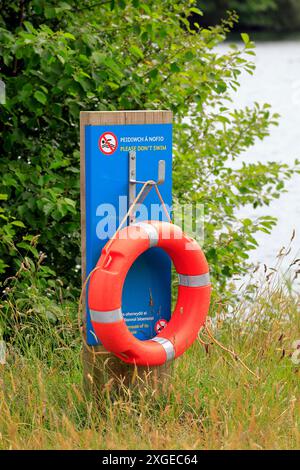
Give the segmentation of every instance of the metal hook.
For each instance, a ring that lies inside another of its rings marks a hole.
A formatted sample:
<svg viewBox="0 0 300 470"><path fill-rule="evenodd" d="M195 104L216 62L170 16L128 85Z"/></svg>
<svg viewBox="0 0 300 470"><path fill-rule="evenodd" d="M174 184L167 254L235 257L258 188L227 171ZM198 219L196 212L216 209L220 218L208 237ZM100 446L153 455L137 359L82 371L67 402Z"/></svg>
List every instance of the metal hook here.
<svg viewBox="0 0 300 470"><path fill-rule="evenodd" d="M136 151L131 150L133 151L129 151L129 208L135 199L136 195L136 184L144 184L146 181L141 181L136 179ZM141 204L151 189L151 185L162 185L165 181L165 160L159 160L158 165L158 176L157 181L154 181L147 186L140 197L139 204ZM135 221L135 216L134 211L130 217L129 223L131 224Z"/></svg>

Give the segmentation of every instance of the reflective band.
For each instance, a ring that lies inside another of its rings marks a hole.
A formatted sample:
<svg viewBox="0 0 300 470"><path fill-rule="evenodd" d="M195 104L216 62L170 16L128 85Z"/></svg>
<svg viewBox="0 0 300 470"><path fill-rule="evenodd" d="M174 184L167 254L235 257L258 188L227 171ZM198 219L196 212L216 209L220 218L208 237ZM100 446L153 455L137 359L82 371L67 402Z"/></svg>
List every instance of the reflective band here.
<svg viewBox="0 0 300 470"><path fill-rule="evenodd" d="M109 311L101 311L91 310L90 308L90 314L92 322L99 323L112 323L117 322L123 319L122 311L121 308Z"/></svg>
<svg viewBox="0 0 300 470"><path fill-rule="evenodd" d="M159 237L159 235L155 227L147 223L141 222L137 223L132 225L141 227L147 233L149 240L150 244L150 248L157 245Z"/></svg>
<svg viewBox="0 0 300 470"><path fill-rule="evenodd" d="M167 357L167 361L174 359L175 355L175 352L173 344L169 340L162 337L156 337L151 339L153 340L151 341L155 341L162 345L166 353Z"/></svg>
<svg viewBox="0 0 300 470"><path fill-rule="evenodd" d="M205 273L207 274L197 275L185 275L179 274L179 285L191 287L201 287L206 286L210 284L210 278L209 273Z"/></svg>

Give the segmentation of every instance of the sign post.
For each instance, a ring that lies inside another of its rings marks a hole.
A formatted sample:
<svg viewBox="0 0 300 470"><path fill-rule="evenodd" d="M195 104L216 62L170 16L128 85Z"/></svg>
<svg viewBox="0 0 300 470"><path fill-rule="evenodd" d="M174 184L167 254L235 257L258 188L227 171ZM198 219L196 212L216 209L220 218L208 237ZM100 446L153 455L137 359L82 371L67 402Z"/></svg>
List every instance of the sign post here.
<svg viewBox="0 0 300 470"><path fill-rule="evenodd" d="M80 114L81 188L82 279L83 282L95 266L106 243L113 235L145 181L153 180L160 184L160 191L167 206L171 207L172 199L172 113L168 111L115 111L109 112L87 111ZM169 257L159 248L150 248L147 252L140 256L129 270L124 286L122 298L122 309L125 321L132 334L141 340L147 340L155 336L169 321L171 312L171 263ZM94 333L85 296L84 303L84 322L87 348L84 344L83 356L85 383L90 389L97 391L113 378L129 385L136 374L134 367L126 364L111 354L106 352ZM145 220L167 220L156 193L153 190L144 194L135 211L128 220L128 224ZM138 373L160 381L167 371L167 365L154 368L138 368Z"/></svg>

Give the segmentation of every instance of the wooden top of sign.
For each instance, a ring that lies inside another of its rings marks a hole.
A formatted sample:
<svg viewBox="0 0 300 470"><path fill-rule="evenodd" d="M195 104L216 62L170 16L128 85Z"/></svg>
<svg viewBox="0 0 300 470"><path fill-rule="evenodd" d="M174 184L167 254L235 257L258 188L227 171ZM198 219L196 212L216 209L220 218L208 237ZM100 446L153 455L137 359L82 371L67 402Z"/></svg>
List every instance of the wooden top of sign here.
<svg viewBox="0 0 300 470"><path fill-rule="evenodd" d="M109 111L111 112L103 111L84 111L80 113L80 120L83 125L111 125L142 124L147 124L172 123L172 112L163 110L149 111L142 110L140 111Z"/></svg>

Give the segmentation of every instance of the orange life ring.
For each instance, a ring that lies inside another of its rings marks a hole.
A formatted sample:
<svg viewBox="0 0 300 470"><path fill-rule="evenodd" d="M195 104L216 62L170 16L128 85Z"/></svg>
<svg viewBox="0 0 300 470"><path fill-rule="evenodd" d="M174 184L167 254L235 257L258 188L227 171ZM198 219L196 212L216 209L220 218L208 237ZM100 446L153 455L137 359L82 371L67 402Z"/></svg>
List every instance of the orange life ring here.
<svg viewBox="0 0 300 470"><path fill-rule="evenodd" d="M88 303L93 327L97 336L107 350L113 353L125 362L145 366L151 366L160 365L179 356L191 346L205 320L209 307L211 289L209 279L209 268L205 257L201 249L195 240L189 237L178 226L166 222L154 221L147 221L131 225L121 230L111 242L109 248L104 248L97 264L98 269L91 276L88 293ZM123 317L121 307L123 286L128 270L139 256L153 245L162 248L171 258L179 277L178 297L175 309L166 327L155 337L149 340L142 341L135 338L129 330Z"/></svg>

